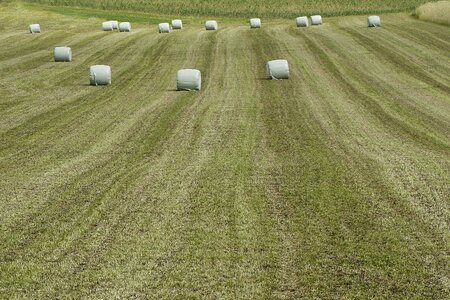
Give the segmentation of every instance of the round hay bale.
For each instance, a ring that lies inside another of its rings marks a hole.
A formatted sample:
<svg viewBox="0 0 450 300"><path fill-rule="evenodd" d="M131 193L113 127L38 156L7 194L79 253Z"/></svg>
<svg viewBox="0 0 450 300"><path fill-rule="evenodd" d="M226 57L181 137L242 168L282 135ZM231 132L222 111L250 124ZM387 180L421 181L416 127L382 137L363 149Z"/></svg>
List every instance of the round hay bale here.
<svg viewBox="0 0 450 300"><path fill-rule="evenodd" d="M119 25L119 31L122 32L131 32L131 23L129 22L121 22Z"/></svg>
<svg viewBox="0 0 450 300"><path fill-rule="evenodd" d="M183 26L182 21L183 20L181 20L175 19L177 20L172 20L172 29L176 30L181 29L182 29Z"/></svg>
<svg viewBox="0 0 450 300"><path fill-rule="evenodd" d="M381 21L379 16L369 16L368 19L368 27L381 27Z"/></svg>
<svg viewBox="0 0 450 300"><path fill-rule="evenodd" d="M218 30L218 25L217 21L213 20L210 20L205 22L205 29L208 30Z"/></svg>
<svg viewBox="0 0 450 300"><path fill-rule="evenodd" d="M311 21L311 25L322 25L322 17L319 15L315 15L310 17Z"/></svg>
<svg viewBox="0 0 450 300"><path fill-rule="evenodd" d="M169 33L170 31L170 27L169 23L160 23L158 26L159 29L159 33Z"/></svg>
<svg viewBox="0 0 450 300"><path fill-rule="evenodd" d="M250 19L250 28L261 28L261 20L258 18L254 18Z"/></svg>
<svg viewBox="0 0 450 300"><path fill-rule="evenodd" d="M289 77L289 69L288 62L289 61L280 59L278 60L274 60L267 62L266 66L266 70L267 78L270 79L274 79L278 80L283 79L288 79Z"/></svg>
<svg viewBox="0 0 450 300"><path fill-rule="evenodd" d="M32 33L39 33L41 32L40 25L38 24L33 24L29 25L29 32Z"/></svg>
<svg viewBox="0 0 450 300"><path fill-rule="evenodd" d="M102 30L105 31L112 31L113 29L113 25L111 21L106 21L102 23Z"/></svg>
<svg viewBox="0 0 450 300"><path fill-rule="evenodd" d="M54 58L55 62L71 62L72 60L72 51L70 47L55 47L54 50Z"/></svg>
<svg viewBox="0 0 450 300"><path fill-rule="evenodd" d="M177 90L201 90L201 73L199 70L193 69L182 69L177 72L176 80L177 84Z"/></svg>
<svg viewBox="0 0 450 300"><path fill-rule="evenodd" d="M90 84L93 85L110 85L111 83L111 70L110 66L104 65L94 65L90 67L89 74Z"/></svg>
<svg viewBox="0 0 450 300"><path fill-rule="evenodd" d="M119 27L119 22L115 20L111 20L113 21L110 21L113 29L117 29L118 31Z"/></svg>
<svg viewBox="0 0 450 300"><path fill-rule="evenodd" d="M304 16L300 16L302 17L297 17L296 19L296 23L297 27L308 27L309 25L308 21L308 17Z"/></svg>

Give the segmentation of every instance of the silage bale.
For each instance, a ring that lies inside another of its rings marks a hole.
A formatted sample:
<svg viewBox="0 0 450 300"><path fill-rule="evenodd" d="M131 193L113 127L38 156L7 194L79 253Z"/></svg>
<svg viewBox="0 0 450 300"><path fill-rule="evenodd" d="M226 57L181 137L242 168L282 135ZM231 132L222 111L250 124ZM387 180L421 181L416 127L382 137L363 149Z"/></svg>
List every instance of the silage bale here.
<svg viewBox="0 0 450 300"><path fill-rule="evenodd" d="M308 21L308 17L304 16L300 16L302 17L297 17L296 19L296 23L297 27L308 27L309 25Z"/></svg>
<svg viewBox="0 0 450 300"><path fill-rule="evenodd" d="M205 22L205 29L208 30L218 30L218 25L217 21L213 20L210 20Z"/></svg>
<svg viewBox="0 0 450 300"><path fill-rule="evenodd" d="M311 21L311 25L322 25L322 17L319 15L315 15L310 17Z"/></svg>
<svg viewBox="0 0 450 300"><path fill-rule="evenodd" d="M72 60L72 51L70 47L55 47L54 50L54 58L55 62L71 62Z"/></svg>
<svg viewBox="0 0 450 300"><path fill-rule="evenodd" d="M111 20L113 21L110 21L113 29L117 29L118 31L119 27L119 22L115 20Z"/></svg>
<svg viewBox="0 0 450 300"><path fill-rule="evenodd" d="M41 32L40 25L38 24L33 24L29 25L29 32L32 33L39 33Z"/></svg>
<svg viewBox="0 0 450 300"><path fill-rule="evenodd" d="M288 79L289 77L289 68L287 60L280 59L278 60L274 60L267 62L266 66L266 70L267 78L270 79L277 79L275 80L284 79Z"/></svg>
<svg viewBox="0 0 450 300"><path fill-rule="evenodd" d="M122 32L131 32L131 23L129 22L121 22L119 25L119 31Z"/></svg>
<svg viewBox="0 0 450 300"><path fill-rule="evenodd" d="M111 70L110 66L104 65L93 65L92 67L91 65L89 72L90 84L93 85L110 85L111 83Z"/></svg>
<svg viewBox="0 0 450 300"><path fill-rule="evenodd" d="M177 20L172 20L172 29L176 30L177 29L182 29L183 26L182 21L183 20L175 19Z"/></svg>
<svg viewBox="0 0 450 300"><path fill-rule="evenodd" d="M177 90L201 90L201 73L199 70L193 69L182 69L177 72L176 80L177 84Z"/></svg>
<svg viewBox="0 0 450 300"><path fill-rule="evenodd" d="M368 19L368 27L381 27L381 21L379 16L369 16Z"/></svg>
<svg viewBox="0 0 450 300"><path fill-rule="evenodd" d="M170 31L170 27L169 23L160 23L158 26L159 29L159 33L169 33Z"/></svg>
<svg viewBox="0 0 450 300"><path fill-rule="evenodd" d="M261 20L258 18L254 18L250 19L250 28L261 28Z"/></svg>
<svg viewBox="0 0 450 300"><path fill-rule="evenodd" d="M105 31L112 31L113 29L113 25L111 21L106 21L102 23L102 30Z"/></svg>

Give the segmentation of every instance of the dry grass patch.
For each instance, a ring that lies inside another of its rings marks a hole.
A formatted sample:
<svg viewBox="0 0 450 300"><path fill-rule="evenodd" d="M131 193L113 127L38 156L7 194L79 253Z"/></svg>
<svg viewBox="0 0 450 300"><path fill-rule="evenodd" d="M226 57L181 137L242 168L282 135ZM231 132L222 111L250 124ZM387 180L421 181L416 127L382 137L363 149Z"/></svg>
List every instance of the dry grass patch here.
<svg viewBox="0 0 450 300"><path fill-rule="evenodd" d="M415 14L419 19L432 22L441 24L450 25L450 1L439 1L437 2L430 2L425 4L421 6L416 9Z"/></svg>

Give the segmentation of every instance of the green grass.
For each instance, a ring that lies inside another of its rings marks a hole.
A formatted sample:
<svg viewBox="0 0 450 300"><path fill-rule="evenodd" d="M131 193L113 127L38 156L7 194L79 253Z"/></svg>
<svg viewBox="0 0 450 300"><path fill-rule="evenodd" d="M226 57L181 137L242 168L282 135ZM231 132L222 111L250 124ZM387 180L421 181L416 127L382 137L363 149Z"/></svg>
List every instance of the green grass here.
<svg viewBox="0 0 450 300"><path fill-rule="evenodd" d="M54 298L95 299L133 298L176 299L205 298L236 299L447 299L449 288L450 77L449 27L413 19L406 13L382 15L383 28L367 28L365 16L327 18L323 27L296 28L292 21L272 21L255 31L239 20L225 20L218 32L206 32L197 17L181 31L159 35L154 24L135 23L131 33L101 32L100 25L105 15L94 16L97 10L64 9L63 13L21 4L1 4L0 15L0 298L50 299ZM175 76L177 69L191 67L202 70L203 88L201 92L175 92ZM284 57L290 62L291 78L284 81L265 81L265 61ZM94 63L112 66L113 84L107 87L88 87L88 67ZM72 63L53 63L53 46L71 46L74 54ZM42 34L27 34L27 25L39 21Z"/></svg>
<svg viewBox="0 0 450 300"><path fill-rule="evenodd" d="M133 0L120 0L116 1L104 0L93 1L91 0L29 0L26 2L31 2L61 6L71 6L88 7L109 10L122 10L146 12L159 14L172 15L193 15L212 16L235 17L247 17L291 18L303 15L319 14L326 16L349 15L388 12L411 11L419 5L428 1L426 0L362 0L358 1L352 0L282 0L272 1L236 0L214 1L196 0L192 1L178 0L155 0L151 1Z"/></svg>

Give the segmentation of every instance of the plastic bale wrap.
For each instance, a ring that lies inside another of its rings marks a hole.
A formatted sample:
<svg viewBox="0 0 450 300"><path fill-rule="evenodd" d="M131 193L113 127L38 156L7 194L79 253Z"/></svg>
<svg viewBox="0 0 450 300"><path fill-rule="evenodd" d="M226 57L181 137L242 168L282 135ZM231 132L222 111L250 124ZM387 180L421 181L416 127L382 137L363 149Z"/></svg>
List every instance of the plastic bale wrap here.
<svg viewBox="0 0 450 300"><path fill-rule="evenodd" d="M54 50L54 61L57 62L71 62L72 60L72 51L70 47L55 47Z"/></svg>
<svg viewBox="0 0 450 300"><path fill-rule="evenodd" d="M113 26L111 22L112 21L106 21L102 23L102 30L105 31L111 31L113 30Z"/></svg>
<svg viewBox="0 0 450 300"><path fill-rule="evenodd" d="M41 32L40 25L38 24L33 24L29 25L29 32L32 33L39 33Z"/></svg>
<svg viewBox="0 0 450 300"><path fill-rule="evenodd" d="M112 20L111 22L110 20L113 30L116 29L118 30L119 28L119 22L115 20Z"/></svg>
<svg viewBox="0 0 450 300"><path fill-rule="evenodd" d="M131 32L131 23L129 22L121 22L119 25L119 31L122 32Z"/></svg>
<svg viewBox="0 0 450 300"><path fill-rule="evenodd" d="M250 19L250 28L261 28L261 20L258 18L254 18Z"/></svg>
<svg viewBox="0 0 450 300"><path fill-rule="evenodd" d="M172 20L172 29L176 30L183 29L181 28L183 27L182 20L178 20L178 19L176 20Z"/></svg>
<svg viewBox="0 0 450 300"><path fill-rule="evenodd" d="M315 15L310 17L311 21L311 25L322 25L323 21L322 22L322 17L319 15Z"/></svg>
<svg viewBox="0 0 450 300"><path fill-rule="evenodd" d="M161 23L158 25L159 33L169 33L170 31L170 27L169 23Z"/></svg>
<svg viewBox="0 0 450 300"><path fill-rule="evenodd" d="M296 23L297 27L308 27L309 25L308 21L308 17L304 16L300 16L302 17L297 17L296 19Z"/></svg>
<svg viewBox="0 0 450 300"><path fill-rule="evenodd" d="M89 74L90 84L93 85L110 85L111 83L111 70L110 66L104 65L92 65L89 70Z"/></svg>
<svg viewBox="0 0 450 300"><path fill-rule="evenodd" d="M368 19L368 27L381 27L381 21L379 16L369 16Z"/></svg>
<svg viewBox="0 0 450 300"><path fill-rule="evenodd" d="M267 62L266 66L266 70L267 78L270 79L274 79L278 80L283 79L288 79L289 77L289 70L288 61L286 60L280 59L278 60L274 60Z"/></svg>
<svg viewBox="0 0 450 300"><path fill-rule="evenodd" d="M213 20L210 20L205 22L205 29L208 30L218 30L218 25L217 21Z"/></svg>
<svg viewBox="0 0 450 300"><path fill-rule="evenodd" d="M199 70L193 69L182 69L177 72L176 80L177 86L177 90L197 90L197 91L201 90L201 73Z"/></svg>

